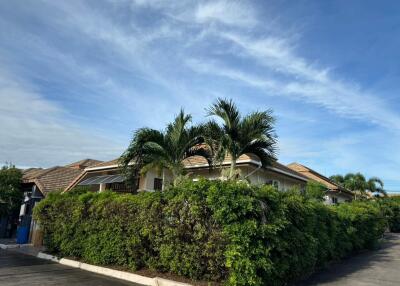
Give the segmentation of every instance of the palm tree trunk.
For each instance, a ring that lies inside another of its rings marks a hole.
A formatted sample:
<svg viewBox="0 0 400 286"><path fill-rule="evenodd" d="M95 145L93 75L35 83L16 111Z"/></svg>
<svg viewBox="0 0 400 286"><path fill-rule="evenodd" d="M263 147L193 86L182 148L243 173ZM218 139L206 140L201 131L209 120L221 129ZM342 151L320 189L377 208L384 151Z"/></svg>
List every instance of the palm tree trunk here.
<svg viewBox="0 0 400 286"><path fill-rule="evenodd" d="M164 191L165 185L165 170L163 167L162 174L162 191Z"/></svg>
<svg viewBox="0 0 400 286"><path fill-rule="evenodd" d="M229 175L229 179L232 179L234 177L236 168L236 158L233 156L231 156L232 160L231 158L230 172Z"/></svg>

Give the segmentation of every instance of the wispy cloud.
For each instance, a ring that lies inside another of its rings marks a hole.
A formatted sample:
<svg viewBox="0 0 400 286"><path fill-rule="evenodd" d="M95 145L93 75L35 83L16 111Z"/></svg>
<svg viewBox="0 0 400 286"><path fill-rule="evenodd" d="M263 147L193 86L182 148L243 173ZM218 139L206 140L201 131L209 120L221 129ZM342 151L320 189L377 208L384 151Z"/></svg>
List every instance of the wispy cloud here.
<svg viewBox="0 0 400 286"><path fill-rule="evenodd" d="M43 98L34 88L20 80L15 79L5 72L0 70L0 120L2 124L0 131L0 157L4 164L7 161L22 166L48 166L66 163L88 157L106 159L121 153L123 144L95 133L83 129L66 119L66 111L61 107Z"/></svg>
<svg viewBox="0 0 400 286"><path fill-rule="evenodd" d="M389 128L400 129L400 116L389 108L378 96L360 87L355 83L336 78L329 72L330 68L319 68L296 55L290 44L290 40L283 38L269 37L262 39L249 37L243 34L222 32L213 30L213 35L226 39L238 48L237 56L253 60L255 65L261 65L266 68L260 75L256 75L246 67L239 69L235 67L230 67L228 63L203 58L199 59L190 59L186 61L189 67L198 72L211 76L215 75L241 82L246 85L262 89L269 95L285 95L296 101L300 100L319 105L342 116L364 120Z"/></svg>
<svg viewBox="0 0 400 286"><path fill-rule="evenodd" d="M0 119L2 123L0 149L0 160L33 165L63 163L66 159L91 156L108 159L116 156L127 143L131 131L143 125L161 129L181 106L194 115L196 121L204 120L204 109L216 97L233 97L243 110L252 110L256 108L273 107L287 130L280 130L280 155L287 161L297 158L320 168L346 170L353 166L373 172L376 159L368 159L363 150L373 153L371 147L365 146L363 139L368 138L375 144L387 144L376 135L369 137L364 132L358 136L356 141L346 141L352 134L336 134L337 128L331 132L337 136L314 134L316 129L325 129L328 134L333 126L319 126L327 117L349 127L354 122L364 127L379 129L380 134L391 138L382 152L383 161L397 170L388 146L397 146L399 141L400 115L382 97L351 78L342 76L333 64L302 53L302 31L279 26L261 2L233 0L201 1L126 0L118 1L43 1L39 5L35 2L0 2ZM393 179L393 172L381 172Z"/></svg>
<svg viewBox="0 0 400 286"><path fill-rule="evenodd" d="M198 23L204 23L215 22L220 23L231 26L244 27L248 28L253 26L257 24L256 14L252 6L249 5L242 1L230 1L224 0L222 1L211 1L204 3L200 3L197 7L195 14L195 18Z"/></svg>

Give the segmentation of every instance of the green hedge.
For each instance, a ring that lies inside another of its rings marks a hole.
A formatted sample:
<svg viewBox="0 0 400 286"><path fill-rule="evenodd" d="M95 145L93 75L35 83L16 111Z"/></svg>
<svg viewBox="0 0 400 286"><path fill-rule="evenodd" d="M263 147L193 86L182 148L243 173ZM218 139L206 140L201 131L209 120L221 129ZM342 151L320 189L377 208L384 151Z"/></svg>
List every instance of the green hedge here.
<svg viewBox="0 0 400 286"><path fill-rule="evenodd" d="M388 223L388 227L391 232L400 232L400 196L397 196L393 197L385 198L378 200L378 201L387 219Z"/></svg>
<svg viewBox="0 0 400 286"><path fill-rule="evenodd" d="M202 181L196 182L185 182L164 192L142 193L135 195L121 195L109 192L98 194L93 193L75 194L51 194L35 208L35 216L40 222L45 234L45 245L52 251L62 255L76 257L93 264L126 266L135 271L144 267L164 272L169 272L195 279L224 282L228 285L280 285L303 278L328 263L362 249L375 247L385 228L386 222L378 203L358 202L329 207L315 200L310 200L296 192L280 193L270 186L257 187L238 182Z"/></svg>

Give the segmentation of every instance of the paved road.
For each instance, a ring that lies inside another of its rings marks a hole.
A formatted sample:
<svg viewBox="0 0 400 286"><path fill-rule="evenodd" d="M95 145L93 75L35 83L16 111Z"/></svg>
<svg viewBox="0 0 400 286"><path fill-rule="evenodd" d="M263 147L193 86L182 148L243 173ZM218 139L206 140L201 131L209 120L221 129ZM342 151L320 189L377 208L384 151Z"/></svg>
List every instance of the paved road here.
<svg viewBox="0 0 400 286"><path fill-rule="evenodd" d="M385 242L379 250L366 252L338 263L330 266L328 270L319 273L311 277L307 281L297 284L299 286L312 285L335 286L370 286L374 285L385 286L400 286L400 234L389 234Z"/></svg>
<svg viewBox="0 0 400 286"><path fill-rule="evenodd" d="M109 286L119 286L126 285L141 286L138 284L131 283L116 279L110 278L100 275L62 265L27 255L12 251L0 250L0 286L23 285L66 285Z"/></svg>

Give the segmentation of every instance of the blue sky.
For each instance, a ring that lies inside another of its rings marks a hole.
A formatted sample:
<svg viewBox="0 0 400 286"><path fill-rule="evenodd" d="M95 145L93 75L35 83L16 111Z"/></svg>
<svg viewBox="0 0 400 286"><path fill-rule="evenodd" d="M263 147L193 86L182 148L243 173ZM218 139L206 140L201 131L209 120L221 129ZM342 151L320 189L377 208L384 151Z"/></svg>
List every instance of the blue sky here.
<svg viewBox="0 0 400 286"><path fill-rule="evenodd" d="M305 1L199 1L124 0L120 1L0 1L0 162L10 161L19 166L46 166L59 165L88 157L105 160L115 158L127 147L133 130L145 126L160 129L182 108L193 114L195 122L205 121L205 108L218 97L233 98L244 113L272 108L277 118L277 133L279 137L279 160L284 163L300 162L326 175L359 171L369 176L380 176L389 190L400 191L400 94L400 67L399 62L400 40L400 5L394 1Z"/></svg>

